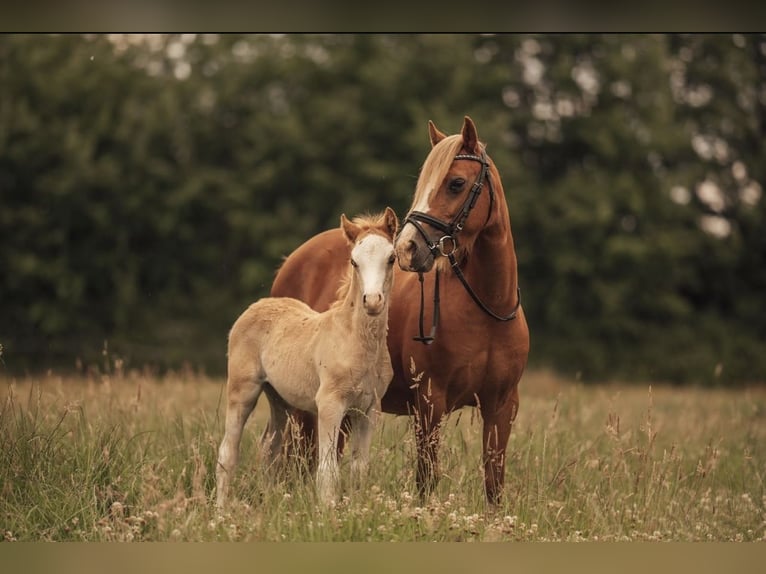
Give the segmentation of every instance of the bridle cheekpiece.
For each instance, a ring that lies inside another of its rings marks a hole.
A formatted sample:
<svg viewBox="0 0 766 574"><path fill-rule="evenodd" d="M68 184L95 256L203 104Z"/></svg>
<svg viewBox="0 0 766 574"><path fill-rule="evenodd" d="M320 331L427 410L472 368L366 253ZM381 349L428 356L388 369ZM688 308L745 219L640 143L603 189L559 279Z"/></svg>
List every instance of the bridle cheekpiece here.
<svg viewBox="0 0 766 574"><path fill-rule="evenodd" d="M449 257L454 254L458 246L456 236L463 229L466 219L474 207L483 187L483 183L486 178L489 185L490 200L494 202L494 195L488 174L489 162L483 150L481 156L470 154L459 154L455 156L454 160L469 160L479 162L482 166L480 173L471 188L460 210L449 223L443 221L426 213L418 211L411 211L405 219L404 224L409 223L413 225L423 238L428 248L435 258L439 256ZM423 223L427 224L445 234L436 242L432 242L422 225Z"/></svg>

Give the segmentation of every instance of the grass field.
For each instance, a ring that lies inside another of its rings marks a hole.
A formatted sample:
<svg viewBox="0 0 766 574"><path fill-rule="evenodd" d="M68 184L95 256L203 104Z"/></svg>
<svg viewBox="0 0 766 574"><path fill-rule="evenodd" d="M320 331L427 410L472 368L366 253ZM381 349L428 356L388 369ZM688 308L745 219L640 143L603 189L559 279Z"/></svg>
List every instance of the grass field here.
<svg viewBox="0 0 766 574"><path fill-rule="evenodd" d="M223 516L213 510L216 451L222 435L222 381L189 373L160 376L112 368L109 373L70 378L51 375L36 378L0 379L0 540L150 541L283 541L648 541L766 541L766 388L711 390L642 385L588 386L532 371L523 378L521 407L509 446L505 502L496 509L487 508L483 496L480 462L480 420L470 408L447 418L441 451L442 479L435 493L422 502L414 493L415 448L410 419L385 415L373 442L370 475L360 489L344 484L344 496L334 508L323 510L317 505L312 482L295 473L279 481L259 464L259 438L269 410L264 397L247 426L232 504Z"/></svg>

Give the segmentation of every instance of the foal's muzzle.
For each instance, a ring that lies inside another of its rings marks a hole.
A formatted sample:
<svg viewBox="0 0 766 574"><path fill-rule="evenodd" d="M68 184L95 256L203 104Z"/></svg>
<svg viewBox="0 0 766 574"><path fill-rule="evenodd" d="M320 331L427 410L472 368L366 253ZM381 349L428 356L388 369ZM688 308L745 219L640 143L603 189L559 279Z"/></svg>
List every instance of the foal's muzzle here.
<svg viewBox="0 0 766 574"><path fill-rule="evenodd" d="M363 304L365 311L368 315L375 316L380 314L383 310L385 306L385 297L381 293L363 294Z"/></svg>

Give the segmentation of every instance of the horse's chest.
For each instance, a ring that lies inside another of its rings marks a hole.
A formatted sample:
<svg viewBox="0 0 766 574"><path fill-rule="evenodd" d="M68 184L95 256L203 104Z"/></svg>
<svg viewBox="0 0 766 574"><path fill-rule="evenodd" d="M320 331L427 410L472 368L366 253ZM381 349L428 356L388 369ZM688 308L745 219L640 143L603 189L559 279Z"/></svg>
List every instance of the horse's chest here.
<svg viewBox="0 0 766 574"><path fill-rule="evenodd" d="M431 385L431 392L436 393L452 408L475 403L476 397L489 388L506 384L509 378L512 356L509 352L513 345L510 329L499 329L494 325L486 326L482 320L472 316L467 321L457 315L442 317L433 345L426 345L412 340L412 335L417 333L418 324L411 325L400 334L399 346L392 346L392 357L398 368L392 396L388 402L403 403L407 401L416 385L427 383Z"/></svg>

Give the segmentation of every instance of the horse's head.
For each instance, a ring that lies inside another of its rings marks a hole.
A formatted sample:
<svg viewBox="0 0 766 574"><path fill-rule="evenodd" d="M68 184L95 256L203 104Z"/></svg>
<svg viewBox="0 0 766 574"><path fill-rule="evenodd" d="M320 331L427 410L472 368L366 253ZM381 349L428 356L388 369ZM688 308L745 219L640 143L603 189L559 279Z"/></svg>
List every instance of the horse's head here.
<svg viewBox="0 0 766 574"><path fill-rule="evenodd" d="M405 220L400 234L396 240L395 247L401 269L406 271L427 272L432 268L438 256L459 258L471 248L478 232L487 224L492 210L492 192L489 181L489 160L478 138L476 128L472 120L467 115L460 134L447 136L441 132L429 120L429 132L432 148L421 169L412 206ZM482 193L485 182L490 189Z"/></svg>
<svg viewBox="0 0 766 574"><path fill-rule="evenodd" d="M377 217L355 218L352 222L341 214L341 227L346 238L352 246L350 262L361 290L363 308L370 315L378 315L385 309L393 282L393 264L396 258L393 246L393 241L398 229L398 220L394 211L388 206L384 213Z"/></svg>

